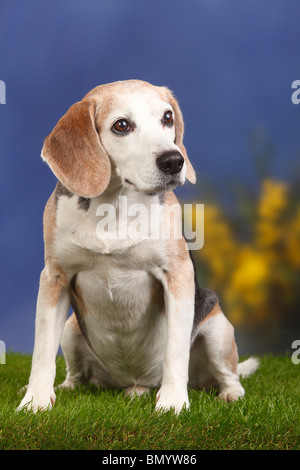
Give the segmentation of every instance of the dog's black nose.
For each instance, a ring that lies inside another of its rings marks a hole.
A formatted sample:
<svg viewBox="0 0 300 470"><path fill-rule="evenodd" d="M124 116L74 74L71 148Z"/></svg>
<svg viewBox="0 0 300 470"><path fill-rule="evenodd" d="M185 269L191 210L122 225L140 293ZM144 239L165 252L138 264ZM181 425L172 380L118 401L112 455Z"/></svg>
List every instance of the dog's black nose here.
<svg viewBox="0 0 300 470"><path fill-rule="evenodd" d="M182 155L178 152L170 151L171 152L166 152L159 156L156 160L157 165L159 169L168 175L172 175L176 174L180 172L182 168L184 163L184 159Z"/></svg>

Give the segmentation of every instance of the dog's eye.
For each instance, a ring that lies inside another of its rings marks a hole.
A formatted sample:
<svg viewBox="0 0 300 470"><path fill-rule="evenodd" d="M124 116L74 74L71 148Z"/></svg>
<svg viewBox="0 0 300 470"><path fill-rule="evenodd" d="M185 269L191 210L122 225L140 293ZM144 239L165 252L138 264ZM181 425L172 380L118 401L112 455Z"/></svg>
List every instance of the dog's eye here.
<svg viewBox="0 0 300 470"><path fill-rule="evenodd" d="M127 132L130 128L130 126L129 122L125 119L120 119L113 124L112 129L114 132L119 133L123 133Z"/></svg>
<svg viewBox="0 0 300 470"><path fill-rule="evenodd" d="M172 126L174 122L173 118L173 114L172 111L166 111L164 114L163 119L163 123L170 126L171 124Z"/></svg>

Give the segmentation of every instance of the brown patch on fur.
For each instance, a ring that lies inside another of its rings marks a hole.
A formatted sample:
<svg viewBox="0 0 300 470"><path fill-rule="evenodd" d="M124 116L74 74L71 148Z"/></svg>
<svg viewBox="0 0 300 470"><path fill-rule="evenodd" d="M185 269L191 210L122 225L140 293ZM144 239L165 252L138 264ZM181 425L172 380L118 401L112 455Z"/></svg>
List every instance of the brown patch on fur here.
<svg viewBox="0 0 300 470"><path fill-rule="evenodd" d="M183 261L177 258L173 259L167 272L166 273L166 277L169 289L173 296L178 299L184 297L189 296L189 297L194 295L194 276L192 267L191 263L189 259Z"/></svg>
<svg viewBox="0 0 300 470"><path fill-rule="evenodd" d="M52 253L52 249L54 241L54 234L56 226L56 209L55 190L50 197L45 207L43 218L44 243L45 245L45 261Z"/></svg>
<svg viewBox="0 0 300 470"><path fill-rule="evenodd" d="M166 218L171 214L170 227L169 233L170 237L166 242L169 262L168 269L166 273L166 277L169 289L175 298L179 298L186 295L193 296L195 287L194 280L194 268L189 253L186 241L183 236L181 230L181 213L180 206L176 197L173 192L166 192L165 206L179 208L174 212L166 212ZM179 233L175 235L175 228L176 226L180 227L180 235Z"/></svg>
<svg viewBox="0 0 300 470"><path fill-rule="evenodd" d="M42 151L42 157L49 165L56 176L68 190L80 196L89 198L94 197L102 193L106 188L109 182L111 172L109 159L100 141L95 125L95 121L96 103L91 100L84 100L75 103L59 121L51 133L46 139Z"/></svg>
<svg viewBox="0 0 300 470"><path fill-rule="evenodd" d="M216 315L220 313L222 313L219 303L216 303L212 310L210 311L200 323L200 325L202 324L209 319Z"/></svg>
<svg viewBox="0 0 300 470"><path fill-rule="evenodd" d="M41 295L46 304L51 307L57 305L60 296L63 289L67 287L69 280L67 275L60 266L58 261L55 256L53 247L55 238L56 218L56 195L54 190L47 203L44 212L43 218L44 248L45 252L44 256L45 260L45 267L42 272L40 278L40 291L39 295Z"/></svg>
<svg viewBox="0 0 300 470"><path fill-rule="evenodd" d="M230 370L234 373L237 374L237 367L239 358L236 343L234 337L232 339L232 344L231 351L225 359L226 366L227 366L229 370Z"/></svg>
<svg viewBox="0 0 300 470"><path fill-rule="evenodd" d="M41 274L40 281L40 288L39 295L41 296L48 306L52 307L57 305L60 296L63 289L67 287L68 283L68 278L66 274L59 266L55 261L48 260L44 269Z"/></svg>

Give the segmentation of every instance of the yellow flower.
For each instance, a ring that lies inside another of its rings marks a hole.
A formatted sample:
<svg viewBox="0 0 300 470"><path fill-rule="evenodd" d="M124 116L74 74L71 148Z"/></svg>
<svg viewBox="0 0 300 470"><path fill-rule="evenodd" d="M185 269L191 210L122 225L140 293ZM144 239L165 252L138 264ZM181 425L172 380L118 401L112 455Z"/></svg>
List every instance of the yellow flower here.
<svg viewBox="0 0 300 470"><path fill-rule="evenodd" d="M268 286L270 275L268 263L263 254L254 250L251 246L242 246L239 251L236 269L234 269L228 280L228 285L224 287L224 291L223 295L227 314L230 320L237 326L249 321L254 322L263 321L268 314L268 310L266 306L268 302L269 294Z"/></svg>
<svg viewBox="0 0 300 470"><path fill-rule="evenodd" d="M221 211L217 206L210 204L205 204L204 209L204 244L202 249L197 252L197 255L200 261L205 261L206 264L211 274L211 286L214 288L218 288L228 277L228 272L232 271L232 267L237 249L236 244L230 226L221 215Z"/></svg>
<svg viewBox="0 0 300 470"><path fill-rule="evenodd" d="M270 273L267 263L262 254L256 252L250 247L244 247L241 251L237 268L233 273L231 282L234 289L243 296L245 300L251 303L257 303L257 300L261 301L261 287L265 284L269 277Z"/></svg>
<svg viewBox="0 0 300 470"><path fill-rule="evenodd" d="M244 233L253 234L249 238L247 244L240 242L231 221L223 215L222 208L212 204L205 204L204 211L204 247L197 252L200 270L204 266L203 276L208 287L215 289L221 299L225 313L236 326L248 323L257 324L280 321L283 325L288 317L292 315L298 303L300 287L300 276L297 271L300 267L300 202L296 214L291 218L292 201L286 183L270 179L263 182L261 194L256 207L257 220L254 227L245 227Z"/></svg>
<svg viewBox="0 0 300 470"><path fill-rule="evenodd" d="M235 246L234 238L231 229L229 225L224 219L221 215L220 210L216 206L210 205L204 205L204 245L203 250L207 249L209 250L212 248L217 253L230 251L231 252L234 250Z"/></svg>
<svg viewBox="0 0 300 470"><path fill-rule="evenodd" d="M286 231L286 252L288 261L292 267L296 268L300 268L300 207L299 207L294 220L291 221L290 225Z"/></svg>
<svg viewBox="0 0 300 470"><path fill-rule="evenodd" d="M261 220L257 222L255 229L255 234L256 236L255 241L258 246L266 249L274 247L278 248L279 244L282 243L286 233L286 230L283 224L279 222L275 223L274 221L266 220Z"/></svg>
<svg viewBox="0 0 300 470"><path fill-rule="evenodd" d="M269 256L271 255L270 251L271 249L273 258L278 258L279 252L280 249L286 234L284 223L283 216L288 205L288 188L286 184L281 182L277 182L273 180L269 179L263 182L262 189L262 194L257 208L258 220L255 229L255 244L262 249L269 250Z"/></svg>
<svg viewBox="0 0 300 470"><path fill-rule="evenodd" d="M258 215L263 219L267 219L273 221L277 219L286 207L288 202L287 194L288 188L286 184L281 182L277 182L271 179L268 179L263 182L262 194L259 202L258 209Z"/></svg>

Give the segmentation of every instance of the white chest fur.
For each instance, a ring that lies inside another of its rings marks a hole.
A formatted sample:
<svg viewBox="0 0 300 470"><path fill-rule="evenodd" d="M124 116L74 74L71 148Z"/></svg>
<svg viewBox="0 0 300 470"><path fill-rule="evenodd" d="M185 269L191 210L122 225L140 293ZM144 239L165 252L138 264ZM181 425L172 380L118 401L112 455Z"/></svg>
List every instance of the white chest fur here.
<svg viewBox="0 0 300 470"><path fill-rule="evenodd" d="M99 218L96 213L99 212L99 201L92 200L88 212L78 208L78 197L60 197L57 221L58 234L56 248L60 258L64 260L64 268L72 277L76 275L76 286L82 298L85 311L81 313L90 344L106 370L120 386L125 387L134 383L157 386L161 380L163 352L166 340L166 318L164 312L163 290L159 280L167 261L164 240L153 237L147 238L141 230L140 237L124 237L124 227L120 226L118 220L107 227L120 230L123 235L121 239L109 235L107 229L102 238L99 232ZM146 195L145 200L153 203L153 198Z"/></svg>
<svg viewBox="0 0 300 470"><path fill-rule="evenodd" d="M163 305L155 296L161 295L156 281L151 274L144 270L131 270L123 269L115 259L105 260L92 271L78 273L76 283L82 294L87 313L83 319L91 345L107 372L123 387L136 383L140 385L147 384L157 385L161 379L162 367L161 360L166 339L166 320L163 310ZM110 254L105 258L111 258ZM105 266L105 276L103 271Z"/></svg>

